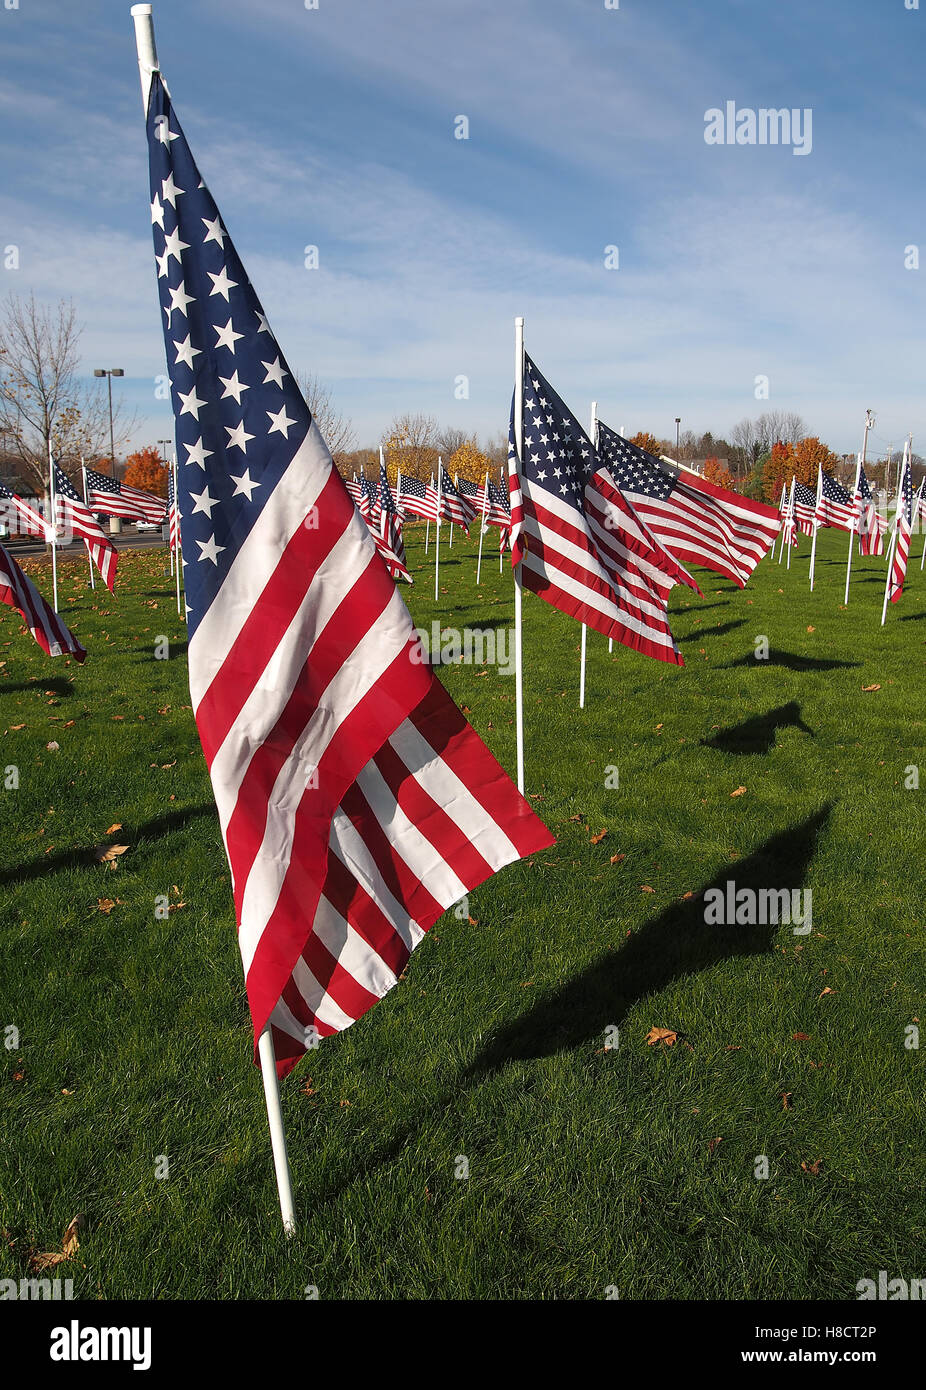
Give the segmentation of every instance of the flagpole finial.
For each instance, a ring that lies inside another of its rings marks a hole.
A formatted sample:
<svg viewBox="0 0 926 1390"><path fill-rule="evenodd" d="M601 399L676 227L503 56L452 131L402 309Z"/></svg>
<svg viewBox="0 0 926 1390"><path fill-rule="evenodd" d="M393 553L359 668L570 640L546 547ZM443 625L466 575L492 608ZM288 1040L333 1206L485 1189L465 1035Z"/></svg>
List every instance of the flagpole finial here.
<svg viewBox="0 0 926 1390"><path fill-rule="evenodd" d="M154 34L151 4L133 4L130 13L134 23L137 55L139 68L144 113L147 118L148 101L152 73L158 69L158 62Z"/></svg>

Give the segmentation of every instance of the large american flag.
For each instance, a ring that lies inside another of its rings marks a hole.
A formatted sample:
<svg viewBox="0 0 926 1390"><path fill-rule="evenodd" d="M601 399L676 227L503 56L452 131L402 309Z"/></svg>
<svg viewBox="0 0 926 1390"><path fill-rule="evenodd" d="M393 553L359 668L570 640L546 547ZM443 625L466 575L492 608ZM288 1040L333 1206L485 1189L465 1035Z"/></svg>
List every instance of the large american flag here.
<svg viewBox="0 0 926 1390"><path fill-rule="evenodd" d="M0 544L0 601L20 612L35 640L49 656L73 655L80 664L85 660L86 652L83 646L37 589L6 549Z"/></svg>
<svg viewBox="0 0 926 1390"><path fill-rule="evenodd" d="M107 514L114 517L158 523L163 521L165 514L165 501L154 495L127 485L113 478L86 467L87 497L89 505L94 512Z"/></svg>
<svg viewBox="0 0 926 1390"><path fill-rule="evenodd" d="M460 493L444 467L440 463L440 515L442 519L458 525L468 534L470 524L477 514L469 500Z"/></svg>
<svg viewBox="0 0 926 1390"><path fill-rule="evenodd" d="M664 661L684 664L668 625L667 596L675 581L698 587L655 540L599 462L590 439L525 353L523 393L523 458L517 458L513 401L509 437L509 476L512 564L520 564L523 585L560 610L623 644Z"/></svg>
<svg viewBox="0 0 926 1390"><path fill-rule="evenodd" d="M899 488L895 525L895 542L888 585L888 595L890 602L895 603L899 600L903 591L915 511L912 483L912 471L909 461L906 457L903 463L901 480Z"/></svg>
<svg viewBox="0 0 926 1390"><path fill-rule="evenodd" d="M412 621L332 461L192 156L158 72L151 79L148 119L153 232L180 456L179 492L189 618L189 672L193 708L213 786L232 875L236 917L255 1040L269 1021L281 1076L316 1038L350 1026L396 983L413 948L442 913L501 867L552 842L552 838L455 706L424 659Z"/></svg>
<svg viewBox="0 0 926 1390"><path fill-rule="evenodd" d="M852 494L829 474L821 469L819 495L816 504L816 525L821 526L828 526L848 531L854 530L856 513Z"/></svg>
<svg viewBox="0 0 926 1390"><path fill-rule="evenodd" d="M816 504L816 496L812 489L795 478L793 485L792 507L797 528L805 534L812 535L814 528L814 519Z"/></svg>
<svg viewBox="0 0 926 1390"><path fill-rule="evenodd" d="M0 521L6 524L10 532L38 537L50 538L51 528L42 516L8 487L0 482Z"/></svg>
<svg viewBox="0 0 926 1390"><path fill-rule="evenodd" d="M413 581L408 570L403 535L403 520L397 509L388 480L385 463L381 461L379 489L379 536L388 549L388 554L384 553L383 557L391 574L396 578L401 577L411 584Z"/></svg>
<svg viewBox="0 0 926 1390"><path fill-rule="evenodd" d="M886 523L879 511L863 465L860 462L854 502L856 510L860 554L864 556L883 554Z"/></svg>
<svg viewBox="0 0 926 1390"><path fill-rule="evenodd" d="M400 480L398 498L400 504L405 512L420 516L424 519L436 521L438 515L436 490L432 479L428 485L418 479L403 475Z"/></svg>
<svg viewBox="0 0 926 1390"><path fill-rule="evenodd" d="M614 480L660 543L676 557L721 573L742 588L781 530L778 510L715 485L705 479L658 459L598 422L598 453Z"/></svg>
<svg viewBox="0 0 926 1390"><path fill-rule="evenodd" d="M102 530L93 514L88 508L67 476L56 462L53 466L56 519L56 525L63 527L66 535L74 535L83 540L107 587L113 592L118 561L118 554L115 547Z"/></svg>

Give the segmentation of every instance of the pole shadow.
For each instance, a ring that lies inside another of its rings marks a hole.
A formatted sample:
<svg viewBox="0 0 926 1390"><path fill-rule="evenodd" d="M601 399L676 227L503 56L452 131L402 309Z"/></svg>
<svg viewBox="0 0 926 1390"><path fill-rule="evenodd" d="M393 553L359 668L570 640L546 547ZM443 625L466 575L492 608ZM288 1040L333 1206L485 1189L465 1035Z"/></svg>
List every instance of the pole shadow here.
<svg viewBox="0 0 926 1390"><path fill-rule="evenodd" d="M800 718L800 706L796 700L760 715L756 715L735 726L720 730L711 738L700 740L702 746L733 754L767 754L775 744L777 731L782 728L795 727L813 737L813 732Z"/></svg>

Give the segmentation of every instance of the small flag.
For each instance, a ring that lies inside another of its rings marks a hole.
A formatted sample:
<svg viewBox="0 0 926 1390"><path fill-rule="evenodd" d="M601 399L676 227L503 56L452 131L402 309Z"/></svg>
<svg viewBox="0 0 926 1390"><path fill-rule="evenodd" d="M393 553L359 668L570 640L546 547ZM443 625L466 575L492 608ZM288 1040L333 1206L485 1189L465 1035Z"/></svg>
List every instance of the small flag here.
<svg viewBox="0 0 926 1390"><path fill-rule="evenodd" d="M176 552L179 545L179 513L175 494L174 473L172 467L169 472L168 485L168 515L169 549Z"/></svg>
<svg viewBox="0 0 926 1390"><path fill-rule="evenodd" d="M795 479L794 482L792 502L794 518L798 529L806 535L812 535L814 528L814 520L816 505L816 497L812 489L805 484Z"/></svg>
<svg viewBox="0 0 926 1390"><path fill-rule="evenodd" d="M4 484L0 483L0 520L6 524L11 532L43 538L47 540L51 539L52 529L42 516Z"/></svg>
<svg viewBox="0 0 926 1390"><path fill-rule="evenodd" d="M859 541L859 551L862 556L881 555L884 549L885 520L879 513L874 496L865 472L864 466L860 464L858 481L854 500L857 514L857 526Z"/></svg>
<svg viewBox="0 0 926 1390"><path fill-rule="evenodd" d="M163 521L165 514L165 501L154 495L127 485L88 467L85 470L88 504L93 512L131 520L140 520L157 524Z"/></svg>
<svg viewBox="0 0 926 1390"><path fill-rule="evenodd" d="M398 501L404 511L427 520L436 521L438 516L437 495L432 476L430 484L426 484L416 478L402 475L399 486Z"/></svg>
<svg viewBox="0 0 926 1390"><path fill-rule="evenodd" d="M388 480L384 461L380 470L379 501L379 539L384 545L383 557L391 574L395 578L401 577L411 584L413 581L408 571L403 536L403 522L396 506Z"/></svg>
<svg viewBox="0 0 926 1390"><path fill-rule="evenodd" d="M909 460L905 457L902 469L902 475L899 490L895 525L896 539L893 552L890 578L888 584L888 597L890 602L897 603L903 591L911 538L914 513L914 502L912 484L912 471Z"/></svg>
<svg viewBox="0 0 926 1390"><path fill-rule="evenodd" d="M73 655L80 664L85 660L86 651L74 634L63 624L55 611L43 597L9 552L0 544L0 601L21 613L35 640L49 656Z"/></svg>
<svg viewBox="0 0 926 1390"><path fill-rule="evenodd" d="M441 472L440 497L440 512L441 518L461 527L468 536L469 524L475 519L476 511L468 499L460 493L444 467L440 464Z"/></svg>
<svg viewBox="0 0 926 1390"><path fill-rule="evenodd" d="M75 535L83 540L107 587L113 592L118 560L118 554L115 547L104 534L94 516L80 497L74 486L56 462L53 466L56 513L56 526L62 526L66 533Z"/></svg>
<svg viewBox="0 0 926 1390"><path fill-rule="evenodd" d="M815 517L817 526L828 526L847 531L855 530L855 510L852 494L829 474L821 469L821 483Z"/></svg>

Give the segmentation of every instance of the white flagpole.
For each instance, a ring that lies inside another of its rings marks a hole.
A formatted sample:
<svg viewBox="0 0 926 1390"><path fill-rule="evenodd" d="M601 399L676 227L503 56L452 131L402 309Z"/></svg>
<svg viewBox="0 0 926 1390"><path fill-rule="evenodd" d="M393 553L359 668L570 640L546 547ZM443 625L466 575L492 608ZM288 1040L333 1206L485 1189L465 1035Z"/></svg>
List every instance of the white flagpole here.
<svg viewBox="0 0 926 1390"><path fill-rule="evenodd" d="M83 485L84 501L89 511L89 498L86 471L83 456L81 456L81 468ZM87 546L87 554L90 577L90 584L92 589L95 589L95 575L93 562L89 547Z"/></svg>
<svg viewBox="0 0 926 1390"><path fill-rule="evenodd" d="M439 588L440 529L441 520L442 482L442 474L443 470L442 459L439 455L437 473L437 517L435 525L435 589L434 594L435 602L438 602Z"/></svg>
<svg viewBox="0 0 926 1390"><path fill-rule="evenodd" d="M179 501L177 463L176 450L174 449L172 462L174 479L174 500L175 514L177 519L176 529L175 575L177 608L178 616L182 616L181 599L181 583L182 549L179 520ZM170 523L168 528L170 533Z"/></svg>
<svg viewBox="0 0 926 1390"><path fill-rule="evenodd" d="M49 495L50 517L52 528L52 535L51 539L52 547L53 590L53 606L56 613L58 609L57 564L57 518L56 497L54 483L54 467L50 439L48 449L49 471Z"/></svg>
<svg viewBox="0 0 926 1390"><path fill-rule="evenodd" d="M587 651L587 624L582 623L580 657L579 709L585 708ZM597 448L597 401L592 401L590 411L590 424L589 435L593 448Z"/></svg>
<svg viewBox="0 0 926 1390"><path fill-rule="evenodd" d="M522 619L522 597L521 564L514 567L516 721L517 783L519 791L524 795L524 727L523 694ZM520 472L520 462L523 451L523 387L524 365L524 317L515 317L515 387L514 426L516 457L516 466ZM523 478L521 484L523 490Z"/></svg>
<svg viewBox="0 0 926 1390"><path fill-rule="evenodd" d="M822 489L822 465L818 464L818 477L814 518L812 545L810 564L810 588L813 592L814 583L815 561L815 552L818 532L819 528L817 519L817 515Z"/></svg>
<svg viewBox="0 0 926 1390"><path fill-rule="evenodd" d="M289 1169L272 1040L268 1026L260 1035L258 1046L273 1152L276 1177L284 1229L289 1236L295 1229L295 1220L291 1178ZM131 14L134 21L137 53L141 79L143 111L147 119L148 99L152 71L158 67L150 3L132 5Z"/></svg>
<svg viewBox="0 0 926 1390"><path fill-rule="evenodd" d="M271 1031L268 1024L259 1036L258 1045L268 1118L275 1171L284 1230L289 1237L295 1232L295 1215L292 1185L276 1070L276 1066Z"/></svg>
<svg viewBox="0 0 926 1390"><path fill-rule="evenodd" d="M479 548L477 566L477 588L480 581L482 552L483 548L483 539L486 528L486 519L488 504L488 471L486 471L484 484L483 505L483 513L480 519L480 527Z"/></svg>
<svg viewBox="0 0 926 1390"><path fill-rule="evenodd" d="M785 545L786 525L786 510L787 486L783 481L782 493L779 504L779 508L782 513L782 533L779 551L778 563L781 564Z"/></svg>
<svg viewBox="0 0 926 1390"><path fill-rule="evenodd" d="M897 500L895 507L895 522L892 534L887 561L886 583L882 608L881 625L885 624L888 599L890 589L893 558L896 547L898 523L905 472L908 465L908 441L904 441L904 449L903 460L899 475Z"/></svg>
<svg viewBox="0 0 926 1390"><path fill-rule="evenodd" d="M850 529L845 590L844 605L848 605L853 548L853 544L856 534L861 535L861 499L858 497L859 505L858 517L853 516L853 528ZM855 511L856 499L858 495L862 457L859 454L853 490L853 515Z"/></svg>
<svg viewBox="0 0 926 1390"><path fill-rule="evenodd" d="M795 478L793 477L790 495L787 503L786 510L785 533L787 541L787 561L786 570L790 569L791 554L793 547L794 524L793 509Z"/></svg>

